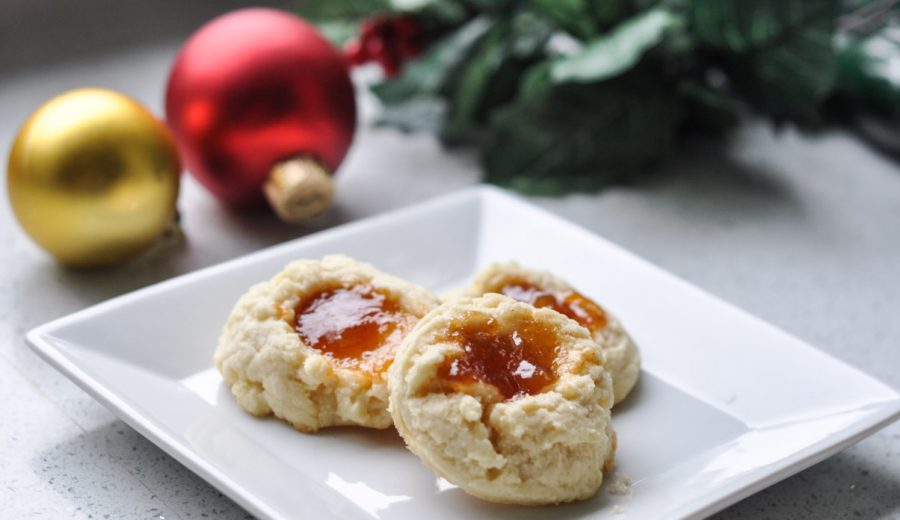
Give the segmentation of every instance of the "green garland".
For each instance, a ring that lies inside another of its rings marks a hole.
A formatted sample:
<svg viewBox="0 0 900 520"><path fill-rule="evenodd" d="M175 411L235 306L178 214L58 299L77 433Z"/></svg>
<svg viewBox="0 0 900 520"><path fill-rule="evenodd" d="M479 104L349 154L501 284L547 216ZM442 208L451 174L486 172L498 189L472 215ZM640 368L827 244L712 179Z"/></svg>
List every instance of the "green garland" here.
<svg viewBox="0 0 900 520"><path fill-rule="evenodd" d="M595 190L658 164L682 141L695 135L722 137L750 110L780 125L789 124L811 131L832 120L833 106L852 107L851 113L867 107L893 118L900 110L900 89L878 60L897 58L895 1L779 0L410 0L379 1L325 0L308 5L301 13L323 23L330 33L348 35L348 25L377 14L402 13L414 15L427 34L438 35L421 57L404 65L399 75L372 88L386 108L381 122L409 130L436 129L445 145L478 145L486 181L533 193L562 193L574 190ZM870 48L877 39L888 40L876 53ZM893 56L884 57L883 46L893 46Z"/></svg>

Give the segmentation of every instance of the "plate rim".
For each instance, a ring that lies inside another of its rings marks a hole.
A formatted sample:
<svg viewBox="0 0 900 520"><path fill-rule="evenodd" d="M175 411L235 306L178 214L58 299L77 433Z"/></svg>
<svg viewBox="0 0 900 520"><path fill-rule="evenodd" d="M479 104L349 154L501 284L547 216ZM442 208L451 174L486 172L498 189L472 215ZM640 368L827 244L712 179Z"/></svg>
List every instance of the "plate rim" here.
<svg viewBox="0 0 900 520"><path fill-rule="evenodd" d="M772 463L769 473L755 478L745 477L721 487L705 502L696 505L698 499L683 505L677 518L702 518L727 507L831 456L900 418L900 393L890 385L833 355L752 314L579 225L533 204L519 196L490 185L476 185L407 206L318 231L148 285L108 299L34 327L25 334L25 343L39 356L159 448L253 514L264 518L283 518L280 514L228 475L209 464L200 454L165 431L155 422L81 368L48 341L55 331L69 324L90 318L105 311L194 279L209 277L235 266L263 259L294 247L298 244L324 240L378 226L403 216L431 210L438 204L453 205L469 200L489 203L493 200L516 204L520 210L533 212L552 221L554 225L569 227L591 241L599 241L664 276L684 289L701 293L753 322L785 337L814 355L827 358L859 377L865 378L881 386L892 397L870 404L878 408L863 420L834 434L839 438L819 441Z"/></svg>

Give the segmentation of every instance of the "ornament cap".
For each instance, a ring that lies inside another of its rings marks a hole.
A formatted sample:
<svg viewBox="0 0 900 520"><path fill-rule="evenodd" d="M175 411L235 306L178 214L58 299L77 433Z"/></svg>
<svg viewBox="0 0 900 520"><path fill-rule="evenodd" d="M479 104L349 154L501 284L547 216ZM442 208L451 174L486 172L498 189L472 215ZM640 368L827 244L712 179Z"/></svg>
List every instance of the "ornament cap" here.
<svg viewBox="0 0 900 520"><path fill-rule="evenodd" d="M277 163L263 187L265 197L276 213L283 221L294 224L302 223L324 212L330 207L334 197L334 189L332 177L323 165L311 157L301 156Z"/></svg>

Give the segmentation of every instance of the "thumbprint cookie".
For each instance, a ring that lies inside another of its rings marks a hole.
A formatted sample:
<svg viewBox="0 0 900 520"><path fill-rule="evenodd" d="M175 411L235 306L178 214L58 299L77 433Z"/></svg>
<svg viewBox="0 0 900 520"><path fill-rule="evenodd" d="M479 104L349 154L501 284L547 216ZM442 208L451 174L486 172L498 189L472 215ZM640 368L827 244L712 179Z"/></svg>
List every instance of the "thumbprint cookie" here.
<svg viewBox="0 0 900 520"><path fill-rule="evenodd" d="M604 474L613 464L615 441L610 412L613 401L611 378L604 368L604 354L585 327L553 310L535 307L495 293L480 297L455 299L440 305L420 320L404 340L389 371L390 409L395 426L412 452L438 474L476 497L499 503L534 505L572 501L592 497L602 484Z"/></svg>
<svg viewBox="0 0 900 520"><path fill-rule="evenodd" d="M446 295L445 299L464 296L473 297L489 293L499 293L537 307L554 309L587 328L606 354L606 368L612 376L616 404L625 399L637 382L640 374L640 357L637 346L616 318L593 300L580 293L565 281L551 273L529 269L513 262L502 264L492 264L476 275L469 285Z"/></svg>
<svg viewBox="0 0 900 520"><path fill-rule="evenodd" d="M388 409L387 372L403 339L420 319L440 302L428 290L378 270L372 266L344 256L327 256L320 260L295 260L272 279L254 286L238 300L226 322L214 356L215 364L240 406L250 413L259 416L274 414L299 430L309 432L333 425L357 425L375 428L388 428L392 421Z"/></svg>

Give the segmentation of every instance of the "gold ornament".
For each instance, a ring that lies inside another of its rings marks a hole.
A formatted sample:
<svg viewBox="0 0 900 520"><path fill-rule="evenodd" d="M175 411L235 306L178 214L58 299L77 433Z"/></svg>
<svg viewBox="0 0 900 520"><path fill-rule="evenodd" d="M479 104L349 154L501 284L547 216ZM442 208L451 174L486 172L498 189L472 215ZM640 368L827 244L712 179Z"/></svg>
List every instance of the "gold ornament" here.
<svg viewBox="0 0 900 520"><path fill-rule="evenodd" d="M20 130L13 145L8 164L8 191L14 213L22 226L34 241L62 262L77 266L92 267L119 263L139 253L152 244L173 221L179 184L180 167L175 144L167 128L142 106L130 98L110 90L88 88L71 91L51 99L34 112Z"/></svg>

